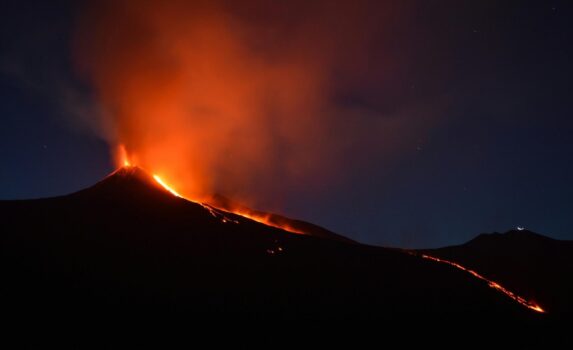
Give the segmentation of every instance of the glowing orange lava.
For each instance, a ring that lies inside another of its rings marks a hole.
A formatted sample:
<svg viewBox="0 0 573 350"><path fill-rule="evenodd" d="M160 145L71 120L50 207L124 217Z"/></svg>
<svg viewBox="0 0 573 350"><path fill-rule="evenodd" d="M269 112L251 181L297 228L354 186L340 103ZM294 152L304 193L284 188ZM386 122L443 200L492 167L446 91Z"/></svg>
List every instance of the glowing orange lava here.
<svg viewBox="0 0 573 350"><path fill-rule="evenodd" d="M119 145L118 147L117 154L118 162L120 166L127 167L131 167L132 165L129 159L126 149L124 145Z"/></svg>
<svg viewBox="0 0 573 350"><path fill-rule="evenodd" d="M455 262L438 258L436 257L424 254L420 254L422 258L450 265L458 269L466 272L477 278L486 282L488 286L501 292L523 306L540 313L545 313L545 310L540 306L534 302L526 300L526 299L510 291L496 282L490 280L473 270L467 268Z"/></svg>
<svg viewBox="0 0 573 350"><path fill-rule="evenodd" d="M157 175L153 175L153 177L155 180L157 182L168 191L174 195L181 198L185 198L168 185Z"/></svg>
<svg viewBox="0 0 573 350"><path fill-rule="evenodd" d="M237 222L225 216L223 212L229 212L249 219L266 225L284 230L292 233L303 234L305 233L294 228L287 224L272 222L270 214L262 214L244 209L230 210L228 208L222 209L216 208L211 205L204 204L193 200L192 202L199 204L209 211L214 217L221 217L221 219L224 223L231 222ZM164 180L157 175L153 175L153 179L165 189L175 196L189 200L183 196L166 183Z"/></svg>
<svg viewBox="0 0 573 350"><path fill-rule="evenodd" d="M229 211L257 222L293 233L298 234L305 234L305 232L296 229L289 225L285 223L277 223L271 219L271 214L263 214L252 211L250 211L243 209L233 209Z"/></svg>
<svg viewBox="0 0 573 350"><path fill-rule="evenodd" d="M211 213L211 215L222 220L223 223L231 223L229 222L239 223L224 213L232 213L257 222L293 233L300 234L305 234L305 233L293 227L284 220L277 219L275 215L260 212L252 210L246 207L239 206L221 207L217 205L202 203L202 200L189 199L178 192L162 178L158 174L153 175L154 180L166 190L175 196L181 198L191 201L202 206ZM117 148L115 156L118 167L131 167L137 165L133 162L134 158L129 156L125 146L121 143Z"/></svg>

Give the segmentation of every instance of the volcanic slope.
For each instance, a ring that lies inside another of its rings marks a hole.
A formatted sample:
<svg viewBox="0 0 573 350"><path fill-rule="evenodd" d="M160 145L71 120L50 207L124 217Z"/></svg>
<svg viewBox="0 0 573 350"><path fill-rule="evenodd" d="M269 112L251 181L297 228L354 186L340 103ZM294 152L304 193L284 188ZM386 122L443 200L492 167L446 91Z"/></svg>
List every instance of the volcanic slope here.
<svg viewBox="0 0 573 350"><path fill-rule="evenodd" d="M66 196L34 200L0 201L0 251L3 282L0 290L4 314L79 313L84 317L93 313L136 313L172 312L182 314L263 314L285 317L343 317L348 314L384 318L391 318L412 313L434 317L441 314L455 314L450 320L474 318L479 315L524 319L542 317L518 304L468 274L446 265L426 260L400 250L374 247L338 240L291 233L175 196L162 187L149 175L137 167L124 167L92 187Z"/></svg>
<svg viewBox="0 0 573 350"><path fill-rule="evenodd" d="M526 298L538 302L551 314L570 314L573 310L573 303L571 298L573 291L573 241L557 240L526 230L513 230L505 233L498 233L482 234L465 244L423 251L433 256L457 262L482 274L502 284L509 289Z"/></svg>

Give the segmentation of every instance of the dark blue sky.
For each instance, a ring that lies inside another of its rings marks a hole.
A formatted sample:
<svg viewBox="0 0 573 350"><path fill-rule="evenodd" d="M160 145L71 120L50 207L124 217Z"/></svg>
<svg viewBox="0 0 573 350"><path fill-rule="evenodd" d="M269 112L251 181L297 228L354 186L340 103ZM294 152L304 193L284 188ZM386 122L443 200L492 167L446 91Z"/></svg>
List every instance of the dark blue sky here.
<svg viewBox="0 0 573 350"><path fill-rule="evenodd" d="M281 210L288 215L319 224L365 243L407 247L433 247L461 243L481 232L503 231L520 225L555 238L573 239L573 140L573 122L571 109L573 68L573 12L566 1L464 1L413 1L408 10L392 28L395 41L386 39L380 49L403 62L384 85L370 79L340 89L339 102L377 110L391 110L400 106L419 106L421 100L446 99L447 103L440 107L441 120L430 128L420 123L423 132L387 161L366 149L358 150L367 161L346 175L343 182L316 191L288 196ZM114 169L107 143L83 123L71 122L69 116L95 105L88 86L79 83L75 77L70 51L70 40L78 5L64 1L39 2L5 1L0 6L0 162L0 199L47 197L72 192L94 183ZM376 55L376 47L368 53Z"/></svg>

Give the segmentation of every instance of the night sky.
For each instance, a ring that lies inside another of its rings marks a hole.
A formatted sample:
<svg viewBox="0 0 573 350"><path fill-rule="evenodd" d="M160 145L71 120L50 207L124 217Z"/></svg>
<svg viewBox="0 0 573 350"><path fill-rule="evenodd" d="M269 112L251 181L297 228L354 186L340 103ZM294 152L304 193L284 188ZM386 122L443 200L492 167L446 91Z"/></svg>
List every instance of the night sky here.
<svg viewBox="0 0 573 350"><path fill-rule="evenodd" d="M364 3L369 23L367 39L348 51L340 72L329 74L330 104L367 112L355 118L395 118L400 126L379 137L400 140L375 148L376 138L369 134L369 142L353 142L340 159L339 173L332 181L315 181L281 189L281 203L271 208L289 216L316 223L364 243L404 247L434 247L462 243L483 232L504 231L520 226L555 238L573 239L573 160L573 121L571 112L573 67L573 12L568 1L396 1L396 16L388 16L386 11L392 4ZM72 47L79 15L85 9L79 1L2 1L0 8L0 199L23 199L69 194L96 182L115 169L108 140L94 126L99 102L92 85L78 75ZM298 19L296 10L277 15L288 27ZM256 11L256 2L242 10L265 18L265 11ZM281 36L272 38L280 47ZM337 138L344 138L333 126Z"/></svg>

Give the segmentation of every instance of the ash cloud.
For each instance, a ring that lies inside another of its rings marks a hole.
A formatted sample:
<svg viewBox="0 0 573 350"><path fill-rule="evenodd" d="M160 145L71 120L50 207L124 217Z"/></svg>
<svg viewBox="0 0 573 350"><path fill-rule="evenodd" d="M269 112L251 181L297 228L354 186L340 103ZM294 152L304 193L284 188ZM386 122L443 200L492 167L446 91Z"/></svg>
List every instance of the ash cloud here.
<svg viewBox="0 0 573 350"><path fill-rule="evenodd" d="M326 183L335 184L357 169L374 162L388 162L438 122L443 101L435 96L417 96L412 104L412 82L399 80L413 55L399 49L395 34L406 9L402 2L369 3L360 1L344 2L321 1L284 3L256 1L139 1L95 1L85 8L77 23L73 53L79 75L93 86L102 109L101 120L113 150L123 143L134 162L167 178L179 192L195 199L222 192L247 202L278 206L283 198L293 192L320 191Z"/></svg>

